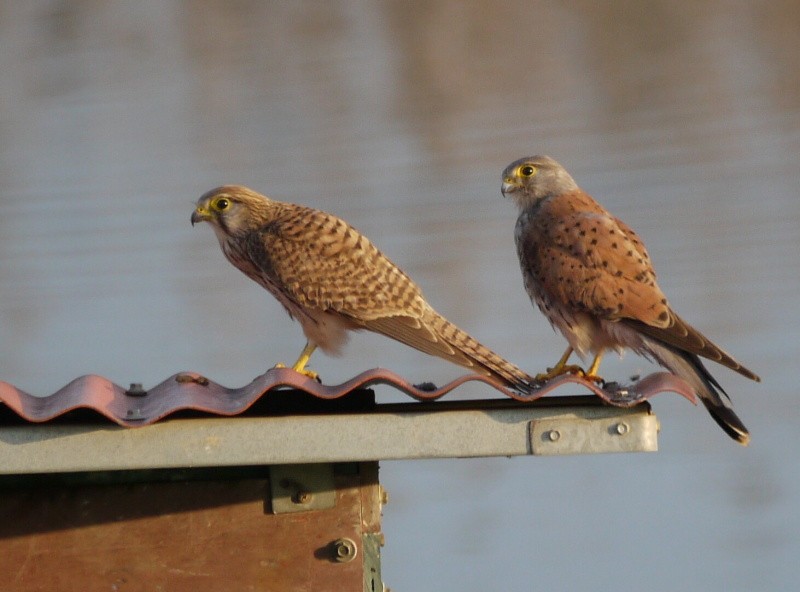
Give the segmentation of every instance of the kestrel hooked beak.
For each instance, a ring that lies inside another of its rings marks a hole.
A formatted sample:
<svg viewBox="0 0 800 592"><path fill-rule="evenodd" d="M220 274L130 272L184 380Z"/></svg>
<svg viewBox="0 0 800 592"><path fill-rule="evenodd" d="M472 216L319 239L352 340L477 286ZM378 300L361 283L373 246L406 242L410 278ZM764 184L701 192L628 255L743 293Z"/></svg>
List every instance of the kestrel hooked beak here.
<svg viewBox="0 0 800 592"><path fill-rule="evenodd" d="M596 380L603 353L608 349L620 351L627 348L655 361L691 384L716 422L734 439L746 446L751 435L734 412L728 396L702 363L700 356L717 362L755 381L760 378L713 343L674 312L656 282L656 275L643 242L631 228L613 216L578 186L566 170L549 156L534 156L520 159L510 164L502 173L502 194L514 200L520 210L514 234L526 291L554 327L565 336L570 345L554 368L536 378L548 379L566 372L578 372ZM595 357L587 371L567 364L573 350L582 356L591 352Z"/></svg>
<svg viewBox="0 0 800 592"><path fill-rule="evenodd" d="M342 219L315 209L273 200L243 186L225 186L211 190L200 198L191 216L192 224L205 221L211 224L225 255L232 264L271 293L302 326L307 342L293 369L314 376L305 366L317 346L328 353L336 354L345 342L347 331L365 329L388 336L428 354L440 357L488 376L504 386L526 393L537 384L534 379L481 344L437 313L426 301L417 285L366 238Z"/></svg>

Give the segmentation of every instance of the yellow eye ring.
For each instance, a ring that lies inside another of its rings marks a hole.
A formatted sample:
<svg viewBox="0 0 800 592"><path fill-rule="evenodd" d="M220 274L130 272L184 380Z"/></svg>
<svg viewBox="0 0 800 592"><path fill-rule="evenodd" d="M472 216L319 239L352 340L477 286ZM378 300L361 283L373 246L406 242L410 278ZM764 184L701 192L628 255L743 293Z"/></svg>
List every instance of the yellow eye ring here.
<svg viewBox="0 0 800 592"><path fill-rule="evenodd" d="M220 197L215 200L211 203L212 208L218 211L223 211L230 206L230 201L226 198Z"/></svg>
<svg viewBox="0 0 800 592"><path fill-rule="evenodd" d="M535 175L537 170L534 166L527 164L529 165L522 165L518 170L518 176L529 178Z"/></svg>

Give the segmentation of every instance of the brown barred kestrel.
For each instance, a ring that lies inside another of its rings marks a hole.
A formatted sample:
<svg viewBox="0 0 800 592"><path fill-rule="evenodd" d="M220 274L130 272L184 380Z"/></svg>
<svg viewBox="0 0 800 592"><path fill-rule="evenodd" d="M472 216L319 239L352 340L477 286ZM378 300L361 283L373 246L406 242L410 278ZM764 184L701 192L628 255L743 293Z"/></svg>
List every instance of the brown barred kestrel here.
<svg viewBox="0 0 800 592"><path fill-rule="evenodd" d="M623 222L613 216L581 189L561 165L547 156L533 156L514 161L503 171L501 193L514 199L520 211L515 230L515 239L526 291L553 326L563 334L570 346L554 368L536 378L546 379L568 372L577 372L601 382L597 374L604 351L610 349L620 352L626 348L655 361L691 384L716 422L734 439L746 445L750 437L748 431L734 412L727 394L702 363L699 356L715 361L755 381L760 379L674 313L656 282L656 275L644 245L636 233ZM595 357L587 372L566 363L574 350L582 357L591 352Z"/></svg>
<svg viewBox="0 0 800 592"><path fill-rule="evenodd" d="M366 238L342 219L312 208L276 201L243 186L224 186L209 191L200 198L191 217L192 224L206 220L212 225L224 254L233 265L270 292L301 325L308 342L293 368L310 376L317 376L304 368L317 346L330 355L338 353L346 340L347 331L366 329L392 338L428 354L440 357L489 377L502 385L527 393L536 384L534 379L481 344L437 313L426 301L417 285Z"/></svg>

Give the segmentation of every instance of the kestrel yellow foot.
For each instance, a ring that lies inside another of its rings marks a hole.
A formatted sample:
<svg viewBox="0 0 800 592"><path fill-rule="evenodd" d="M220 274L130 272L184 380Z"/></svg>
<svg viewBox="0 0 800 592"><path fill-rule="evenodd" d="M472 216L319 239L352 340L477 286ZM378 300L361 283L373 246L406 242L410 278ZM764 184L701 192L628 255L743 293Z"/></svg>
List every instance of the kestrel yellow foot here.
<svg viewBox="0 0 800 592"><path fill-rule="evenodd" d="M552 368L548 368L546 373L540 373L535 376L536 380L540 382L545 382L562 375L567 374L573 374L584 377L587 375L581 366L575 365L563 365Z"/></svg>
<svg viewBox="0 0 800 592"><path fill-rule="evenodd" d="M309 342L307 342L298 359L292 367L292 369L314 380L319 380L318 373L305 368L312 354L315 350L317 346ZM286 368L285 364L279 363L274 366L276 368Z"/></svg>
<svg viewBox="0 0 800 592"><path fill-rule="evenodd" d="M591 375L583 373L579 375L586 380L597 383L598 385L602 385L605 383L605 379L602 377L598 375Z"/></svg>
<svg viewBox="0 0 800 592"><path fill-rule="evenodd" d="M562 375L570 373L585 376L586 372L579 365L566 365L573 351L572 347L568 347L565 352L553 368L547 368L547 372L538 374L534 378L540 382L545 382Z"/></svg>
<svg viewBox="0 0 800 592"><path fill-rule="evenodd" d="M318 373L314 371L307 369L298 369L292 366L292 369L299 373L309 377L310 378L319 381ZM272 367L277 369L288 368L284 363L277 363Z"/></svg>
<svg viewBox="0 0 800 592"><path fill-rule="evenodd" d="M304 370L298 370L296 371L310 378L319 382L321 382L318 373L312 370L306 369L302 369Z"/></svg>
<svg viewBox="0 0 800 592"><path fill-rule="evenodd" d="M502 174L502 194L517 203L519 214L514 235L526 289L532 301L568 342L597 355L583 377L599 383L598 369L603 346L619 351L630 349L652 360L691 384L711 415L727 434L743 445L749 441L749 432L734 412L729 398L701 361L701 357L721 364L755 381L760 378L713 343L674 312L656 281L656 273L642 240L629 226L609 212L580 187L564 167L550 157L539 155L522 158L508 165ZM192 218L203 218L200 209ZM557 366L545 378L562 369Z"/></svg>
<svg viewBox="0 0 800 592"><path fill-rule="evenodd" d="M586 379L599 384L603 384L605 381L602 377L597 374L603 356L603 352L599 352L595 357L588 371L582 373L582 377Z"/></svg>
<svg viewBox="0 0 800 592"><path fill-rule="evenodd" d="M363 329L389 337L430 355L437 356L492 378L498 383L521 393L530 393L536 385L533 377L484 346L436 312L425 300L418 286L367 239L345 221L331 214L303 206L274 200L245 187L228 185L211 190L198 200L191 215L192 224L206 222L211 225L226 257L232 264L271 293L301 325L305 335L331 354L345 343L347 331ZM306 374L305 365L313 348L308 346L293 368Z"/></svg>

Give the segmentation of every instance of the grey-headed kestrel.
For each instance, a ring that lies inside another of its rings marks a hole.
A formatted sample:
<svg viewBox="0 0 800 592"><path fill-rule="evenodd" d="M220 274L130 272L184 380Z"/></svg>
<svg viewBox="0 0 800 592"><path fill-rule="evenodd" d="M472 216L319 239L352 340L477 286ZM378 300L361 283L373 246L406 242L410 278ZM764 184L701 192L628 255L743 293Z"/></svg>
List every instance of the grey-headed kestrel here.
<svg viewBox="0 0 800 592"><path fill-rule="evenodd" d="M340 218L312 208L276 201L243 186L224 186L209 191L200 198L191 217L192 224L203 221L212 225L225 256L238 269L270 292L301 325L307 342L293 369L313 377L317 375L304 368L317 346L328 354L337 354L345 342L348 331L366 329L392 338L428 354L440 357L489 377L500 384L522 392L529 392L536 383L534 379L481 344L437 313L426 301L417 285L360 233Z"/></svg>
<svg viewBox="0 0 800 592"><path fill-rule="evenodd" d="M513 198L520 210L515 230L515 239L526 291L553 326L563 334L570 345L554 368L536 378L547 379L568 372L582 373L588 378L602 381L597 374L604 351L610 349L620 352L626 347L656 362L690 383L714 419L732 438L745 445L749 442L749 432L734 412L728 396L700 360L701 356L719 363L755 381L761 379L718 347L674 312L656 282L656 275L644 245L636 233L622 221L612 215L578 186L568 172L557 162L546 156L532 156L512 162L502 173L502 194ZM567 363L574 350L582 357L591 351L595 358L586 372Z"/></svg>

